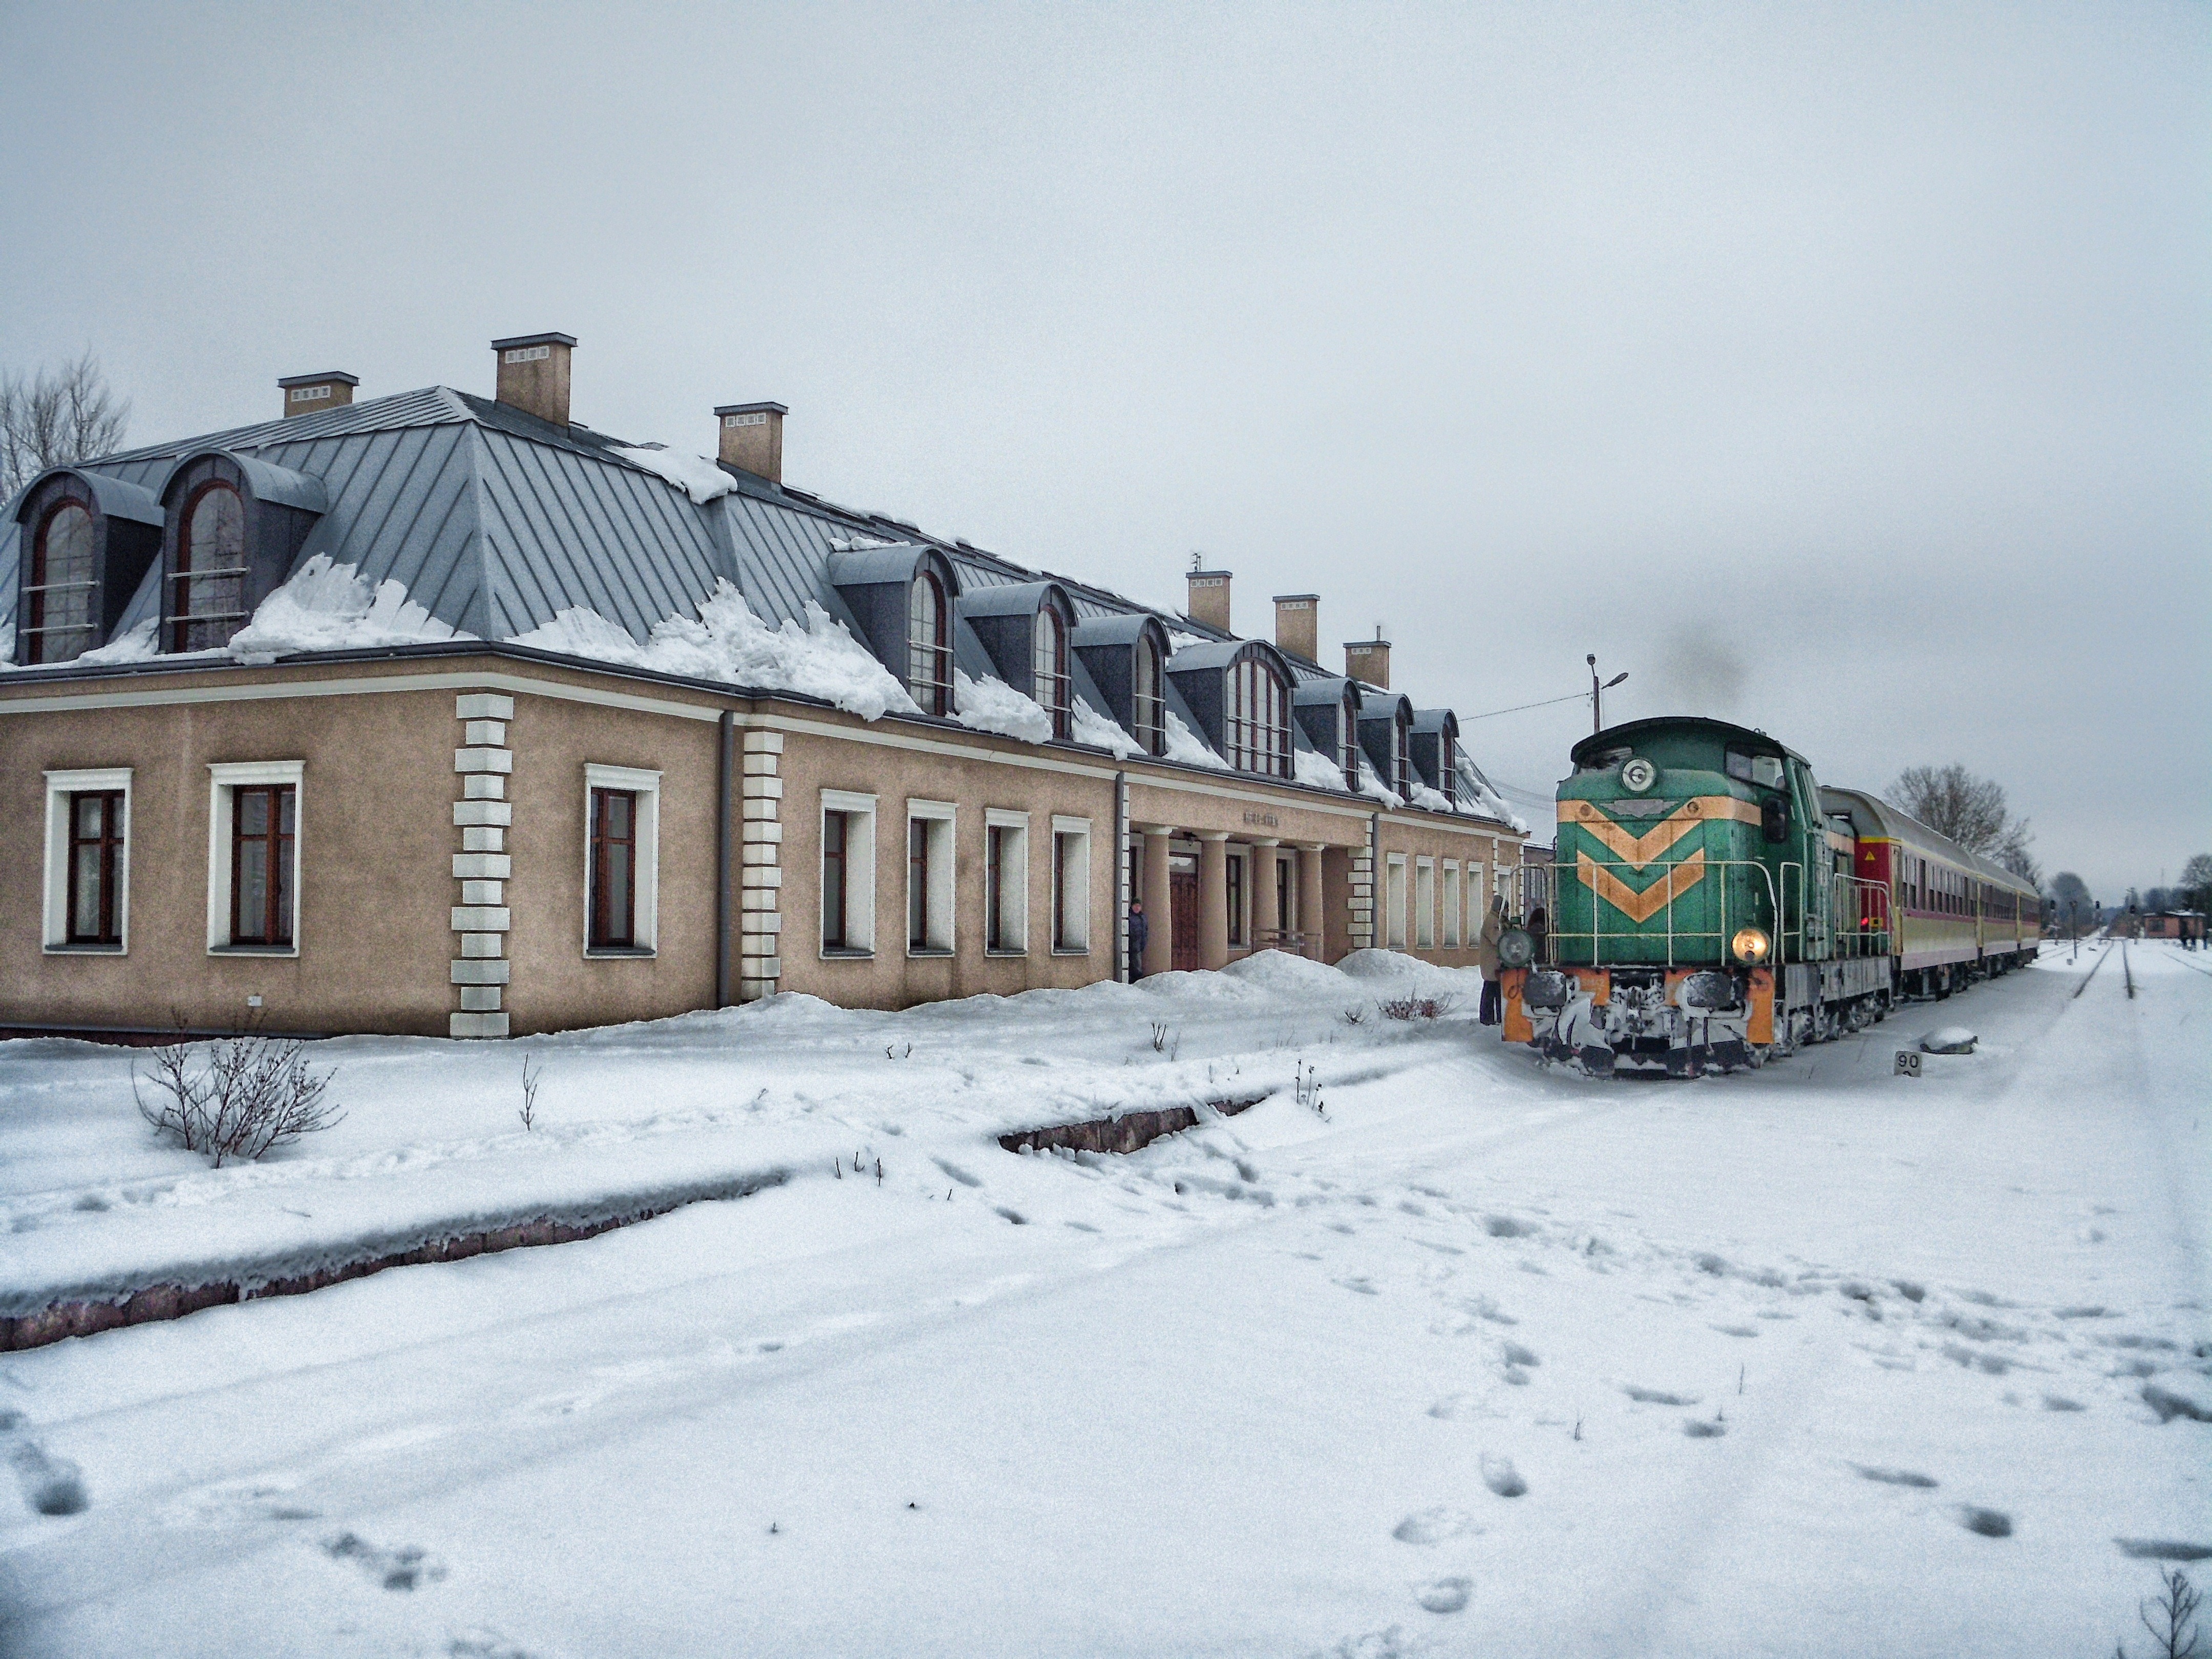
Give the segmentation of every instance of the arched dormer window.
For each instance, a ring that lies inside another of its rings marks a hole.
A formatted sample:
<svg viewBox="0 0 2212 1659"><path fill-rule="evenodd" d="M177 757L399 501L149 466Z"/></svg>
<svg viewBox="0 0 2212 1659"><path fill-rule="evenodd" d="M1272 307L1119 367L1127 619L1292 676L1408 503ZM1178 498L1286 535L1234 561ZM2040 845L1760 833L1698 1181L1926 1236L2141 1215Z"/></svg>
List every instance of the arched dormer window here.
<svg viewBox="0 0 2212 1659"><path fill-rule="evenodd" d="M1225 757L1238 769L1286 777L1291 775L1291 743L1288 720L1288 690L1268 662L1255 653L1246 653L1230 667L1224 712Z"/></svg>
<svg viewBox="0 0 2212 1659"><path fill-rule="evenodd" d="M140 486L80 467L54 468L33 479L17 499L15 514L21 556L14 568L15 635L15 663L24 666L70 662L112 637L160 550L162 518L159 498Z"/></svg>
<svg viewBox="0 0 2212 1659"><path fill-rule="evenodd" d="M940 716L947 714L951 708L952 665L949 609L940 581L933 572L925 568L917 572L910 586L908 606L908 692L925 713Z"/></svg>
<svg viewBox="0 0 2212 1659"><path fill-rule="evenodd" d="M244 507L238 490L227 482L215 479L201 485L188 499L181 519L175 561L170 577L171 651L182 652L222 646L245 619L246 570Z"/></svg>
<svg viewBox="0 0 2212 1659"><path fill-rule="evenodd" d="M1348 785L1356 789L1358 786L1359 747L1358 738L1358 712L1357 692L1348 687L1346 695L1337 704L1337 744L1339 763Z"/></svg>
<svg viewBox="0 0 2212 1659"><path fill-rule="evenodd" d="M1393 722L1393 779L1390 787L1402 799L1410 799L1412 771L1410 755L1410 721L1401 719Z"/></svg>
<svg viewBox="0 0 2212 1659"><path fill-rule="evenodd" d="M1133 735L1146 753L1157 756L1164 751L1165 733L1162 661L1158 646L1148 632L1139 635L1134 649L1133 665Z"/></svg>
<svg viewBox="0 0 2212 1659"><path fill-rule="evenodd" d="M1048 605L1039 608L1033 622L1032 678L1034 698L1052 719L1054 737L1065 740L1070 734L1072 695L1065 625L1058 611Z"/></svg>
<svg viewBox="0 0 2212 1659"><path fill-rule="evenodd" d="M28 581L24 589L25 663L60 663L75 658L94 643L94 526L91 514L77 501L64 498L40 520L33 544Z"/></svg>

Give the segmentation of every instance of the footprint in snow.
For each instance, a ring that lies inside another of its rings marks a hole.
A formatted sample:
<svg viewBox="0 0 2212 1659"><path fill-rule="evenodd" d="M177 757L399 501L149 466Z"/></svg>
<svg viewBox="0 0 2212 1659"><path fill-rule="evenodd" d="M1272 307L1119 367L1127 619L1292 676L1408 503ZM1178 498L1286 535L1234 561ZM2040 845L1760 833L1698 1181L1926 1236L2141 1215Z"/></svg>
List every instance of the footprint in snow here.
<svg viewBox="0 0 2212 1659"><path fill-rule="evenodd" d="M1499 1238L1517 1238L1533 1234L1536 1231L1533 1225L1509 1216L1493 1215L1484 1218L1485 1231L1491 1237Z"/></svg>
<svg viewBox="0 0 2212 1659"><path fill-rule="evenodd" d="M1356 1275L1335 1279L1332 1281L1342 1288L1359 1293L1373 1296L1379 1295L1379 1290L1367 1275Z"/></svg>
<svg viewBox="0 0 2212 1659"><path fill-rule="evenodd" d="M1727 1431L1724 1423L1715 1420L1693 1419L1684 1421L1684 1433L1689 1438L1716 1438L1723 1437Z"/></svg>
<svg viewBox="0 0 2212 1659"><path fill-rule="evenodd" d="M289 1476L276 1476L222 1483L179 1498L163 1516L164 1523L173 1526L236 1524L264 1520L299 1521L319 1518L319 1512L293 1496L297 1482Z"/></svg>
<svg viewBox="0 0 2212 1659"><path fill-rule="evenodd" d="M2132 1559L2194 1563L2212 1558L2212 1546L2172 1540L2115 1538L2113 1541L2124 1554Z"/></svg>
<svg viewBox="0 0 2212 1659"><path fill-rule="evenodd" d="M420 1546L379 1547L349 1531L323 1540L322 1548L334 1560L350 1563L385 1589L412 1591L423 1583L441 1581L447 1574L445 1564Z"/></svg>
<svg viewBox="0 0 2212 1659"><path fill-rule="evenodd" d="M1680 1395L1632 1385L1623 1385L1622 1392L1636 1402L1677 1407L1692 1407L1701 1403L1698 1396Z"/></svg>
<svg viewBox="0 0 2212 1659"><path fill-rule="evenodd" d="M1508 1365L1528 1368L1539 1368L1541 1363L1538 1356L1525 1346L1510 1340L1501 1344L1501 1357Z"/></svg>
<svg viewBox="0 0 2212 1659"><path fill-rule="evenodd" d="M1394 1528L1392 1536L1401 1542L1431 1547L1455 1537L1480 1534L1483 1529L1467 1512L1446 1506L1438 1506L1407 1516Z"/></svg>
<svg viewBox="0 0 2212 1659"><path fill-rule="evenodd" d="M979 1188L982 1183L981 1179L963 1168L942 1158L934 1158L933 1160L941 1170L960 1184L971 1188Z"/></svg>
<svg viewBox="0 0 2212 1659"><path fill-rule="evenodd" d="M1415 1600L1425 1610L1436 1614L1457 1613L1464 1609L1471 1596L1472 1580L1464 1577L1446 1577L1414 1586Z"/></svg>
<svg viewBox="0 0 2212 1659"><path fill-rule="evenodd" d="M1939 1483L1936 1479L1917 1472L1892 1468L1852 1464L1852 1468L1863 1479L1878 1483L1918 1489L1936 1489Z"/></svg>
<svg viewBox="0 0 2212 1659"><path fill-rule="evenodd" d="M1486 1486L1499 1498L1512 1498L1525 1495L1528 1490L1527 1481L1519 1474L1509 1458L1485 1455L1480 1462L1481 1474Z"/></svg>
<svg viewBox="0 0 2212 1659"><path fill-rule="evenodd" d="M453 1638L445 1650L448 1659L538 1659L533 1652L490 1630L480 1627Z"/></svg>
<svg viewBox="0 0 2212 1659"><path fill-rule="evenodd" d="M56 1517L80 1513L89 1506L89 1499L79 1468L70 1460L50 1454L36 1442L27 1438L20 1440L8 1452L9 1460L14 1466L26 1504L38 1515Z"/></svg>
<svg viewBox="0 0 2212 1659"><path fill-rule="evenodd" d="M1981 1536L1994 1539L2009 1538L2014 1529L2011 1517L2003 1511L1972 1505L1960 1505L1959 1511L1959 1522L1963 1528Z"/></svg>

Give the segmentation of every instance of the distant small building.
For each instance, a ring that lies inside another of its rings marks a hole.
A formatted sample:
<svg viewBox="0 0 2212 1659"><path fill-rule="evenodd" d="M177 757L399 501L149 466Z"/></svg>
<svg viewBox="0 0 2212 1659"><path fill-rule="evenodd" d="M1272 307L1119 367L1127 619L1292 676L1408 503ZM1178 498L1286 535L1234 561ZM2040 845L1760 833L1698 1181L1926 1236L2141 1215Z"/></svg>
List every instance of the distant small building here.
<svg viewBox="0 0 2212 1659"><path fill-rule="evenodd" d="M2201 943L2205 942L2207 921L2205 912L2193 910L2174 909L2148 914L2141 919L2141 936L2146 939L2185 939Z"/></svg>

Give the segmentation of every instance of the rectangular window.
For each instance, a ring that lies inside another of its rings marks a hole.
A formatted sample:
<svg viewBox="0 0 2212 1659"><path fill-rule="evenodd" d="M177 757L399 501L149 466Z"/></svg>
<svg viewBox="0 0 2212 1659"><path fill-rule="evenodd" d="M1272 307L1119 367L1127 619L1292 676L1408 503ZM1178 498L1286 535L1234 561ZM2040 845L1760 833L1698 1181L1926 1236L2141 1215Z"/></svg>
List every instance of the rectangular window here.
<svg viewBox="0 0 2212 1659"><path fill-rule="evenodd" d="M1233 946L1243 946L1247 943L1245 924L1246 898L1245 858L1232 854L1226 858L1226 901L1228 943Z"/></svg>
<svg viewBox="0 0 2212 1659"><path fill-rule="evenodd" d="M593 763L586 765L585 953L623 956L651 954L657 946L657 856L660 772ZM503 902L502 882L464 882L464 903L499 905Z"/></svg>
<svg viewBox="0 0 2212 1659"><path fill-rule="evenodd" d="M1296 857L1286 849L1281 849L1273 861L1278 927L1285 936L1299 932L1296 909L1297 884L1295 876Z"/></svg>
<svg viewBox="0 0 2212 1659"><path fill-rule="evenodd" d="M1435 942L1435 924L1434 916L1436 876L1434 860L1425 858L1416 861L1414 883L1414 939L1417 948L1433 949Z"/></svg>
<svg viewBox="0 0 2212 1659"><path fill-rule="evenodd" d="M1462 938L1462 875L1460 865L1454 861L1447 861L1443 867L1443 945L1448 949L1459 948Z"/></svg>
<svg viewBox="0 0 2212 1659"><path fill-rule="evenodd" d="M635 942L636 828L636 795L631 791L602 788L591 790L590 868L591 905L590 944L594 948L632 947Z"/></svg>
<svg viewBox="0 0 2212 1659"><path fill-rule="evenodd" d="M296 794L290 785L240 787L234 792L231 942L240 945L289 946L292 941L293 878L292 845L296 834Z"/></svg>
<svg viewBox="0 0 2212 1659"><path fill-rule="evenodd" d="M1061 953L1083 954L1089 950L1088 928L1090 911L1090 822L1085 819L1056 817L1053 819L1053 951Z"/></svg>
<svg viewBox="0 0 2212 1659"><path fill-rule="evenodd" d="M210 764L209 946L211 951L232 949L297 955L299 945L302 762Z"/></svg>
<svg viewBox="0 0 2212 1659"><path fill-rule="evenodd" d="M70 854L67 941L72 944L119 945L115 902L118 871L122 855L124 826L122 791L84 791L70 796Z"/></svg>
<svg viewBox="0 0 2212 1659"><path fill-rule="evenodd" d="M865 956L873 954L875 909L875 795L827 789L822 792L821 943L824 956Z"/></svg>
<svg viewBox="0 0 2212 1659"><path fill-rule="evenodd" d="M908 945L910 954L932 955L951 953L955 943L953 893L955 807L951 803L909 799L908 805L907 902Z"/></svg>
<svg viewBox="0 0 2212 1659"><path fill-rule="evenodd" d="M43 946L49 951L123 951L127 943L131 769L47 771Z"/></svg>
<svg viewBox="0 0 2212 1659"><path fill-rule="evenodd" d="M1387 944L1390 948L1404 949L1407 942L1408 879L1406 857L1401 854L1390 854L1387 860Z"/></svg>
<svg viewBox="0 0 2212 1659"><path fill-rule="evenodd" d="M1027 950L1027 814L987 808L985 830L985 945L988 952L997 954L1022 954Z"/></svg>
<svg viewBox="0 0 2212 1659"><path fill-rule="evenodd" d="M825 811L823 816L822 837L823 865L821 881L822 903L822 942L825 950L842 951L847 948L848 857L848 814L839 811Z"/></svg>

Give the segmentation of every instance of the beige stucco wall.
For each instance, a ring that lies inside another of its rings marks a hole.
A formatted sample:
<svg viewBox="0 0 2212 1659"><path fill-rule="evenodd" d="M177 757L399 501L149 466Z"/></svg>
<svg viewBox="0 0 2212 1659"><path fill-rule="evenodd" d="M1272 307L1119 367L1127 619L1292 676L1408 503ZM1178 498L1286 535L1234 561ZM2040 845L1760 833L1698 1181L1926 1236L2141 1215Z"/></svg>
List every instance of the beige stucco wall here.
<svg viewBox="0 0 2212 1659"><path fill-rule="evenodd" d="M195 1027L233 1028L248 1018L247 996L258 994L267 1024L283 1030L384 1030L444 1034L450 1000L447 980L454 717L451 693L406 693L15 713L0 701L0 836L9 850L0 888L0 1021L21 1025L164 1027L175 1017ZM210 955L207 947L210 763L301 761L296 957ZM46 771L109 767L131 769L127 955L48 953L42 945ZM184 682L133 679L133 692L175 689ZM242 670L233 685L268 683Z"/></svg>
<svg viewBox="0 0 2212 1659"><path fill-rule="evenodd" d="M776 734L781 987L853 1006L899 1006L936 998L1084 984L1115 975L1118 920L1115 772L1128 775L1128 823L1291 848L1324 846L1326 957L1350 949L1349 882L1370 833L1369 809L1240 775L1203 774L838 713L485 654L301 668L216 666L191 672L0 683L0 831L12 855L0 885L0 1023L75 1029L164 1027L174 1014L197 1028L235 1028L257 994L271 1029L445 1033L459 1001L449 969L460 948L450 912L463 899L452 857L463 848L453 808L464 792L454 754L465 742L454 698L479 690L508 696L505 908L503 1010L514 1034L652 1018L713 1006L716 982L720 714L732 709L745 732ZM269 759L302 763L298 956L210 957L207 948L209 763ZM128 954L50 954L41 947L46 770L128 766L133 770ZM586 949L586 766L596 763L659 773L656 948L650 957L591 955ZM866 959L825 958L819 945L822 790L876 796L875 951ZM905 933L907 802L914 799L955 803L955 948L950 956L909 956ZM1028 951L1018 957L984 951L983 838L988 807L1028 813ZM1088 950L1054 952L1050 933L1054 816L1089 821ZM1387 813L1382 850L1466 861L1517 859L1516 839L1489 826ZM1431 960L1472 962L1472 948L1443 949L1440 928ZM733 937L732 994L741 975Z"/></svg>

